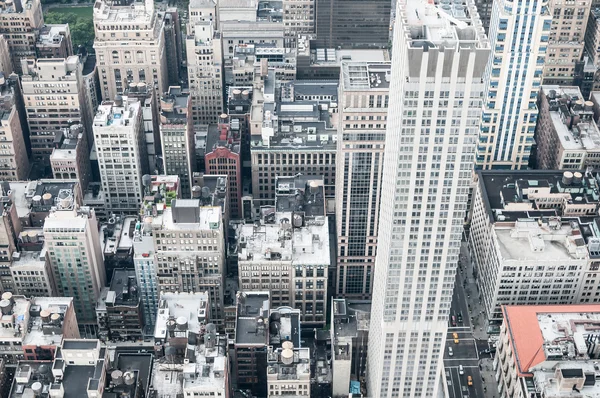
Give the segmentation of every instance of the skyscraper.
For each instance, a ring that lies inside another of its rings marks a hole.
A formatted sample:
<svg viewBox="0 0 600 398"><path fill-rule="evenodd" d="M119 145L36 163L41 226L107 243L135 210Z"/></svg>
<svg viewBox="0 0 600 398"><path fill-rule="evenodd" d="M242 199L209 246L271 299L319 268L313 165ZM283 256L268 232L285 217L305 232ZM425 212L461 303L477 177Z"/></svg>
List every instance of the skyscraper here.
<svg viewBox="0 0 600 398"><path fill-rule="evenodd" d="M436 397L440 393L443 350L459 252L463 220L466 207L480 116L483 86L482 79L489 54L489 45L472 0L462 7L455 7L449 15L442 8L424 1L410 0L398 2L391 76L390 98L385 147L378 248L376 259L368 355L368 395L374 397Z"/></svg>
<svg viewBox="0 0 600 398"><path fill-rule="evenodd" d="M165 52L165 14L156 10L153 1L148 0L142 1L124 0L122 1L99 1L95 3L93 15L95 32L94 48L98 59L100 83L102 98L106 100L114 99L117 94L123 94L130 82L144 82L157 84L159 93L165 92L168 84L167 59Z"/></svg>
<svg viewBox="0 0 600 398"><path fill-rule="evenodd" d="M336 294L341 296L364 299L370 298L377 243L377 239L387 113L389 100L390 75L391 67L390 62L347 62L342 62L339 92L340 104L337 143L338 149L336 182L336 215L338 239Z"/></svg>
<svg viewBox="0 0 600 398"><path fill-rule="evenodd" d="M123 212L131 214L137 213L142 202L142 177L146 172L145 163L141 162L147 159L142 120L141 104L138 100L118 95L114 101L106 101L99 107L94 120L93 129L103 190L107 193L105 202L107 208L116 213Z"/></svg>
<svg viewBox="0 0 600 398"><path fill-rule="evenodd" d="M194 146L194 138L192 128L190 95L188 90L183 90L178 86L170 86L168 92L161 97L160 106L161 110L160 117L160 129L164 166L163 170L166 175L177 175L179 178L182 198L190 198L191 190L192 166L196 164L193 162Z"/></svg>
<svg viewBox="0 0 600 398"><path fill-rule="evenodd" d="M73 297L77 318L82 321L93 321L96 315L94 310L102 288L105 284L106 276L98 232L98 226L94 211L87 207L75 208L71 198L67 197L60 202L60 206L49 214L44 223L44 236L49 255L50 263L59 294L64 297Z"/></svg>
<svg viewBox="0 0 600 398"><path fill-rule="evenodd" d="M383 48L388 46L390 31L391 0L316 0L316 24L317 46L321 48Z"/></svg>
<svg viewBox="0 0 600 398"><path fill-rule="evenodd" d="M500 0L493 3L489 34L492 53L489 59L484 78L485 84L485 95L476 162L479 169L518 169L527 166L534 138L538 110L536 104L538 92L540 88L551 27L552 19L547 6L538 1L528 2L515 7L514 2L507 0Z"/></svg>

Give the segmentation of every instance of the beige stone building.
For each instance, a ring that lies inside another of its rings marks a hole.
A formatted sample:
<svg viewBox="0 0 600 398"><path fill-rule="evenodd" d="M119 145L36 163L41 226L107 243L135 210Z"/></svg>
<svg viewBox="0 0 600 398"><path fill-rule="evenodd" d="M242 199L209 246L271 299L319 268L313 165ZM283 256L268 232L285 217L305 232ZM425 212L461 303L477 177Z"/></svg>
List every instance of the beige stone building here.
<svg viewBox="0 0 600 398"><path fill-rule="evenodd" d="M158 85L158 92L163 93L167 88L167 61L165 55L164 13L157 11L152 0L146 0L142 2L124 1L118 6L102 0L96 3L93 14L95 34L94 48L96 52L102 98L106 100L115 98L116 94L123 94L130 82L150 82Z"/></svg>
<svg viewBox="0 0 600 398"><path fill-rule="evenodd" d="M146 172L145 160L147 159L142 120L141 103L137 100L119 96L113 101L106 101L99 107L94 120L93 129L102 185L102 189L106 192L106 207L117 213L136 214L139 210L142 200L142 177Z"/></svg>
<svg viewBox="0 0 600 398"><path fill-rule="evenodd" d="M215 324L223 325L225 259L224 228L220 206L201 206L200 199L173 199L167 207L160 203L154 205L148 202L144 204L144 221L151 224L153 232L155 259L159 290L163 292L207 292L210 296L210 318Z"/></svg>
<svg viewBox="0 0 600 398"><path fill-rule="evenodd" d="M32 160L42 162L47 166L54 147L54 140L58 132L62 131L74 124L82 124L89 133L93 118L92 102L89 91L85 88L82 76L83 67L78 56L71 56L67 58L39 59L32 63L27 74L23 75L21 79L24 100L29 126L32 151Z"/></svg>
<svg viewBox="0 0 600 398"><path fill-rule="evenodd" d="M14 1L7 1L0 3L0 33L5 35L9 47L13 65L16 71L21 72L21 59L35 58L36 54L36 42L38 33L37 30L43 27L43 22L42 7L40 0L18 0Z"/></svg>
<svg viewBox="0 0 600 398"><path fill-rule="evenodd" d="M89 157L89 151L87 142L87 138L82 125L73 125L70 128L58 133L54 143L55 147L50 157L50 162L54 178L59 179L77 179L80 183L81 189L85 191L91 178L91 169Z"/></svg>
<svg viewBox="0 0 600 398"><path fill-rule="evenodd" d="M315 31L315 0L283 0L283 22L286 41L286 47L295 49L297 41L299 35L313 34Z"/></svg>
<svg viewBox="0 0 600 398"><path fill-rule="evenodd" d="M219 115L223 112L223 90L222 85L223 69L221 39L221 35L214 30L214 23L210 21L198 21L188 26L188 35L186 40L188 75L189 88L192 99L192 119L194 125L217 123Z"/></svg>
<svg viewBox="0 0 600 398"><path fill-rule="evenodd" d="M4 77L0 77L0 177L5 181L17 181L27 179L30 169L30 165L25 144L23 128L19 111L16 102L14 83L6 81Z"/></svg>
<svg viewBox="0 0 600 398"><path fill-rule="evenodd" d="M585 45L585 39L592 0L571 1L551 0L549 4L549 9L552 19L543 73L543 83L567 85L572 84L576 75L576 65L581 62Z"/></svg>

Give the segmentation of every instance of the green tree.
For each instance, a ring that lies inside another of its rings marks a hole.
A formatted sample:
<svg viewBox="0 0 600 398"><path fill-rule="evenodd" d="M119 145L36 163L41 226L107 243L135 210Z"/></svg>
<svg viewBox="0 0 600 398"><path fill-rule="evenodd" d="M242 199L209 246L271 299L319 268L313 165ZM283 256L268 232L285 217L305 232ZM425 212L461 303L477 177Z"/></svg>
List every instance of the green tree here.
<svg viewBox="0 0 600 398"><path fill-rule="evenodd" d="M93 49L92 48L94 36L93 18L80 16L74 13L66 13L64 14L50 11L43 17L46 24L69 24L73 47L75 52L79 45L85 46L89 50Z"/></svg>

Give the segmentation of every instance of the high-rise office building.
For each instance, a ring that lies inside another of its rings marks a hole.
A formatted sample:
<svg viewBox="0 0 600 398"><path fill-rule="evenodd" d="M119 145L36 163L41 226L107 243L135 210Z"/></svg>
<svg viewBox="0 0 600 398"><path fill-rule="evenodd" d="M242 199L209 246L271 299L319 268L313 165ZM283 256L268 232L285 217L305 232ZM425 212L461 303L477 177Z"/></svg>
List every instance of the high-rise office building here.
<svg viewBox="0 0 600 398"><path fill-rule="evenodd" d="M204 156L206 174L211 175L227 175L228 179L229 203L231 217L236 218L241 216L242 181L241 170L242 163L240 149L240 138L239 131L232 131L227 115L221 115L219 125L210 125L209 128L206 141L206 148Z"/></svg>
<svg viewBox="0 0 600 398"><path fill-rule="evenodd" d="M221 41L221 35L214 30L214 22L208 21L197 21L188 25L188 34L186 42L189 89L192 99L192 124L207 124L217 122L219 116L223 111L222 66L223 68Z"/></svg>
<svg viewBox="0 0 600 398"><path fill-rule="evenodd" d="M86 207L77 208L65 198L61 202L56 210L51 211L44 223L44 236L52 270L59 294L64 297L73 297L78 321L94 321L96 303L100 296L101 290L105 285L105 272L96 217L94 211Z"/></svg>
<svg viewBox="0 0 600 398"><path fill-rule="evenodd" d="M190 198L191 192L192 167L196 164L193 162L194 148L193 124L191 118L191 101L189 91L177 86L170 86L168 92L161 97L160 106L161 110L160 117L160 126L163 160L164 163L163 172L168 175L177 175L179 178L182 198Z"/></svg>
<svg viewBox="0 0 600 398"><path fill-rule="evenodd" d="M173 199L168 207L161 203L144 202L143 215L145 224L151 224L153 233L155 264L159 289L163 292L208 292L211 304L210 318L215 324L223 325L225 261L224 230L221 209L215 206L201 206L200 199Z"/></svg>
<svg viewBox="0 0 600 398"><path fill-rule="evenodd" d="M509 0L494 1L490 27L490 41L492 54L489 58L484 77L485 84L484 91L483 113L476 159L476 167L484 169L519 169L528 165L531 150L533 143L538 111L536 102L541 83L552 23L552 17L546 5L536 1L516 6ZM467 93L456 93L466 98ZM472 112L481 112L473 107Z"/></svg>
<svg viewBox="0 0 600 398"><path fill-rule="evenodd" d="M137 1L127 0L113 2L104 0L96 2L93 14L95 35L94 48L96 52L100 82L101 97L106 100L114 99L117 94L123 94L126 87L132 82L145 82L157 84L159 93L166 91L168 82L167 61L165 52L164 13L156 10L152 0Z"/></svg>
<svg viewBox="0 0 600 398"><path fill-rule="evenodd" d="M284 31L286 40L285 44L287 48L295 48L296 46L299 35L304 35L313 34L315 31L315 0L283 0L282 4L283 8L283 19Z"/></svg>
<svg viewBox="0 0 600 398"><path fill-rule="evenodd" d="M387 47L390 39L390 26L391 4L390 0L316 0L316 23L317 47L322 48L380 48Z"/></svg>
<svg viewBox="0 0 600 398"><path fill-rule="evenodd" d="M549 0L548 5L549 11L552 16L551 28L549 35L543 74L543 84L573 85L583 77L583 55L585 44L586 31L590 14L591 0L572 2L567 2L560 0Z"/></svg>
<svg viewBox="0 0 600 398"><path fill-rule="evenodd" d="M368 351L368 395L374 397L437 397L442 388L442 360L461 238L477 138L483 87L482 79L490 50L486 36L472 0L449 16L440 6L423 1L398 2L391 76L389 112L385 148L380 217Z"/></svg>
<svg viewBox="0 0 600 398"><path fill-rule="evenodd" d="M4 34L9 46L13 67L18 72L22 72L21 67L21 59L36 58L36 43L38 30L42 28L44 24L42 12L42 8L40 0L17 0L15 1L5 1L0 4L0 33Z"/></svg>
<svg viewBox="0 0 600 398"><path fill-rule="evenodd" d="M116 213L123 212L137 215L142 201L142 177L146 172L142 160L147 158L145 152L146 148L143 131L141 106L139 101L118 95L115 101L106 101L99 107L93 122L93 130L103 190L107 193L106 198L106 207Z"/></svg>
<svg viewBox="0 0 600 398"><path fill-rule="evenodd" d="M58 133L74 124L82 124L87 135L87 142L91 142L91 126L93 118L92 102L89 91L85 88L82 76L83 65L78 56L71 56L67 58L45 59L37 59L29 68L21 78L22 89L29 127L33 160L49 166L55 138Z"/></svg>
<svg viewBox="0 0 600 398"><path fill-rule="evenodd" d="M475 0L475 4L483 26L487 34L489 31L493 0Z"/></svg>
<svg viewBox="0 0 600 398"><path fill-rule="evenodd" d="M336 216L338 240L336 295L345 297L370 298L373 281L373 271L376 252L384 150L391 67L389 62L376 63L362 62L343 62L339 90L340 105L337 143L338 147L336 183Z"/></svg>

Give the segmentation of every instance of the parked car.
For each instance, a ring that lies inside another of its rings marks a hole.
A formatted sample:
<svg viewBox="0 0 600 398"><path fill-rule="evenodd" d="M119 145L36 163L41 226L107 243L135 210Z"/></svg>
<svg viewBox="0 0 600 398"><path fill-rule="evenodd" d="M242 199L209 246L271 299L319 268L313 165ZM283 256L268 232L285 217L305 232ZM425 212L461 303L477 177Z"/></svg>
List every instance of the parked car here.
<svg viewBox="0 0 600 398"><path fill-rule="evenodd" d="M449 356L453 356L453 352L452 347L448 347L448 354Z"/></svg>

